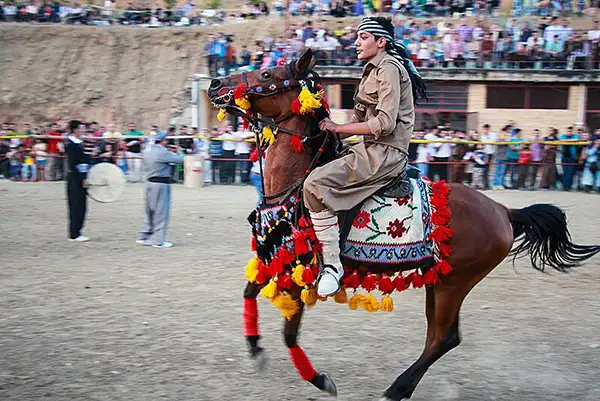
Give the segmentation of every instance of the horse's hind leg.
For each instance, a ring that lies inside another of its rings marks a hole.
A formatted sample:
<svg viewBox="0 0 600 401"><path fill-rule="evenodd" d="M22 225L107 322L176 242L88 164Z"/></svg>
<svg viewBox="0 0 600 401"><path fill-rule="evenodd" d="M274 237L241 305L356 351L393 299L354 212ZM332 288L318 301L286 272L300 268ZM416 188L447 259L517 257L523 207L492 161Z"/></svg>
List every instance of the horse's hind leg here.
<svg viewBox="0 0 600 401"><path fill-rule="evenodd" d="M459 311L463 301L469 291L455 286L446 286L440 284L432 288L427 288L426 310L428 325L427 338L425 348L419 359L397 378L393 384L384 392L385 399L396 401L410 398L419 382L431 365L452 349L460 344L459 325Z"/></svg>
<svg viewBox="0 0 600 401"><path fill-rule="evenodd" d="M258 371L263 370L265 365L265 354L263 348L259 347L258 343L260 338L258 322L259 314L258 315L257 297L263 285L249 282L244 291L244 302L243 309L244 331L249 347L250 357L254 362Z"/></svg>
<svg viewBox="0 0 600 401"><path fill-rule="evenodd" d="M300 308L296 314L289 320L286 319L283 332L285 344L288 348L289 354L293 364L303 380L308 381L320 390L334 396L337 396L337 389L335 384L328 374L324 372L320 373L315 370L304 351L298 343L298 335L305 304L301 304Z"/></svg>

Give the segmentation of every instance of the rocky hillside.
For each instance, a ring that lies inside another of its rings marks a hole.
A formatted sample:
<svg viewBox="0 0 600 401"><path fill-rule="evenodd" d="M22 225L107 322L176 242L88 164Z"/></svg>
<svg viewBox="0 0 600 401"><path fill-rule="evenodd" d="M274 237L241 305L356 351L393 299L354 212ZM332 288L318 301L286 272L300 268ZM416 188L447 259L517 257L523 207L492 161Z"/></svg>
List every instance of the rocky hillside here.
<svg viewBox="0 0 600 401"><path fill-rule="evenodd" d="M163 126L181 115L189 99L190 76L203 71L206 61L203 51L206 28L177 28L149 29L122 27L44 26L9 24L0 24L0 119L18 122L29 121L39 123L64 118L94 119L104 124L133 121L145 127L157 122ZM257 21L226 28L240 38L249 39L280 29L279 24L266 24Z"/></svg>

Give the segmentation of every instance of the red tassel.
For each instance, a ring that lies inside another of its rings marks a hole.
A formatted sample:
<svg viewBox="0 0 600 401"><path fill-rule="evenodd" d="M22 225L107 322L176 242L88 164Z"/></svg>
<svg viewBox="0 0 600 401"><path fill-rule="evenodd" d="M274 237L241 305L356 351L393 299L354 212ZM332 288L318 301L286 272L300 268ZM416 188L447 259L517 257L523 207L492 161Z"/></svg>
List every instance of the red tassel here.
<svg viewBox="0 0 600 401"><path fill-rule="evenodd" d="M446 218L441 217L438 213L434 212L431 216L431 223L435 226L444 226L448 222Z"/></svg>
<svg viewBox="0 0 600 401"><path fill-rule="evenodd" d="M299 100L300 99L295 99L292 104L291 109L294 114L300 114L301 108L302 106Z"/></svg>
<svg viewBox="0 0 600 401"><path fill-rule="evenodd" d="M250 157L250 161L254 162L258 161L258 153L257 149L255 149L251 152Z"/></svg>
<svg viewBox="0 0 600 401"><path fill-rule="evenodd" d="M278 277L277 284L279 289L286 290L287 290L291 289L293 282L291 277L288 272L288 274L283 275Z"/></svg>
<svg viewBox="0 0 600 401"><path fill-rule="evenodd" d="M250 125L249 121L244 117L241 118L242 124L242 126L244 130L248 130Z"/></svg>
<svg viewBox="0 0 600 401"><path fill-rule="evenodd" d="M452 251L452 248L450 244L444 243L438 243L439 256L442 258L447 258L451 255Z"/></svg>
<svg viewBox="0 0 600 401"><path fill-rule="evenodd" d="M291 141L291 145L294 151L297 152L301 152L305 151L305 148L302 139L299 134L295 134L294 136L293 134Z"/></svg>
<svg viewBox="0 0 600 401"><path fill-rule="evenodd" d="M450 240L452 236L452 231L450 228L443 226L437 226L433 231L431 235L431 239L435 242L439 243L444 242L446 242Z"/></svg>
<svg viewBox="0 0 600 401"><path fill-rule="evenodd" d="M350 288L355 289L360 285L360 277L357 273L357 271L355 271L350 275L345 275L342 280L346 288Z"/></svg>
<svg viewBox="0 0 600 401"><path fill-rule="evenodd" d="M443 275L447 275L448 274L452 271L452 267L451 266L447 261L443 260L442 260L436 264L434 268L439 273Z"/></svg>
<svg viewBox="0 0 600 401"><path fill-rule="evenodd" d="M423 278L421 275L415 272L411 274L413 275L412 279L412 284L413 288L420 288L424 285Z"/></svg>
<svg viewBox="0 0 600 401"><path fill-rule="evenodd" d="M275 256L271 261L268 266L267 270L270 276L272 277L283 272L283 265L281 259L277 256Z"/></svg>
<svg viewBox="0 0 600 401"><path fill-rule="evenodd" d="M280 259L283 266L289 265L291 263L295 261L295 256L293 252L287 249L281 249L278 251L279 259Z"/></svg>
<svg viewBox="0 0 600 401"><path fill-rule="evenodd" d="M254 252L256 252L257 246L257 241L255 237L252 237L251 242L251 250Z"/></svg>
<svg viewBox="0 0 600 401"><path fill-rule="evenodd" d="M323 249L323 246L321 242L317 240L315 236L315 240L313 247L313 252L316 253L321 254Z"/></svg>
<svg viewBox="0 0 600 401"><path fill-rule="evenodd" d="M429 285L433 285L439 283L440 279L437 273L434 269L430 269L424 274L423 279L424 283Z"/></svg>
<svg viewBox="0 0 600 401"><path fill-rule="evenodd" d="M330 105L329 103L326 95L323 95L322 99L321 100L323 106L327 112L330 112Z"/></svg>
<svg viewBox="0 0 600 401"><path fill-rule="evenodd" d="M277 62L277 66L282 66L286 64L286 60L283 58L279 59Z"/></svg>
<svg viewBox="0 0 600 401"><path fill-rule="evenodd" d="M448 199L446 196L442 196L438 194L434 194L431 199L431 203L433 207L437 210L448 206Z"/></svg>
<svg viewBox="0 0 600 401"><path fill-rule="evenodd" d="M244 330L245 336L255 336L259 335L258 320L258 313L257 300L249 298L244 298L243 312Z"/></svg>
<svg viewBox="0 0 600 401"><path fill-rule="evenodd" d="M379 281L379 288L382 293L387 294L393 292L396 287L389 276L387 274L383 274L380 280Z"/></svg>
<svg viewBox="0 0 600 401"><path fill-rule="evenodd" d="M312 228L312 224L311 220L307 217L305 216L301 216L298 222L299 227L303 229Z"/></svg>
<svg viewBox="0 0 600 401"><path fill-rule="evenodd" d="M268 273L266 267L265 268L263 263L262 267L259 267L257 275L255 281L260 284L264 284L269 278Z"/></svg>
<svg viewBox="0 0 600 401"><path fill-rule="evenodd" d="M296 255L303 255L308 254L309 250L306 237L304 233L300 231L295 231L294 234L294 248Z"/></svg>
<svg viewBox="0 0 600 401"><path fill-rule="evenodd" d="M310 284L314 283L315 280L315 276L312 269L310 268L305 268L305 269L302 276L302 281L306 283L306 284Z"/></svg>
<svg viewBox="0 0 600 401"><path fill-rule="evenodd" d="M288 349L292 362L295 367L303 380L307 381L311 381L317 376L317 372L316 372L308 358L300 346L298 345Z"/></svg>
<svg viewBox="0 0 600 401"><path fill-rule="evenodd" d="M304 234L306 238L307 238L313 243L317 241L316 234L313 228L312 227L304 231Z"/></svg>
<svg viewBox="0 0 600 401"><path fill-rule="evenodd" d="M376 289L378 284L377 279L375 276L370 273L367 273L367 276L363 279L362 286L366 291L370 292Z"/></svg>
<svg viewBox="0 0 600 401"><path fill-rule="evenodd" d="M237 99L238 99L244 96L246 88L244 83L241 83L235 88L234 93L234 98Z"/></svg>
<svg viewBox="0 0 600 401"><path fill-rule="evenodd" d="M397 291L400 292L405 290L409 287L410 283L411 282L407 282L406 278L403 277L401 273L399 273L397 277L393 280L393 284L394 284Z"/></svg>
<svg viewBox="0 0 600 401"><path fill-rule="evenodd" d="M436 192L445 196L449 196L450 188L449 186L444 179L440 181L436 182L432 185L435 194Z"/></svg>

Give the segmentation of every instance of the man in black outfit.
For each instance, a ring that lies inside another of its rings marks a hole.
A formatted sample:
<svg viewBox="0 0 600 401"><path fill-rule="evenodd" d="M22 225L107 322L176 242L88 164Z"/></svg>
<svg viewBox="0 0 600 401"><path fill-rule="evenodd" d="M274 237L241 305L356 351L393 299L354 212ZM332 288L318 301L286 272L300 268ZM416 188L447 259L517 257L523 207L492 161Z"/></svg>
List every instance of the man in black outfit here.
<svg viewBox="0 0 600 401"><path fill-rule="evenodd" d="M89 168L90 160L88 155L84 153L83 142L80 138L80 122L76 120L69 121L69 129L70 133L67 139L66 152L68 160L67 190L69 213L69 241L82 242L90 241L80 233L83 226L87 207L87 175Z"/></svg>

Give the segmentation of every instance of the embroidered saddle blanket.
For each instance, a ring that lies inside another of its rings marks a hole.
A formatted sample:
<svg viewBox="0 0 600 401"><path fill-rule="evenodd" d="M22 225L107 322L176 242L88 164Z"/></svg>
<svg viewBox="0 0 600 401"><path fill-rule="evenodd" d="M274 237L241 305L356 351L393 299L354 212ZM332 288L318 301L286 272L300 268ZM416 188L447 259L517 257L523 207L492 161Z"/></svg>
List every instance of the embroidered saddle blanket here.
<svg viewBox="0 0 600 401"><path fill-rule="evenodd" d="M405 197L396 198L378 194L373 195L356 208L346 214L341 235L340 247L342 260L345 266L369 266L387 264L408 264L407 269L416 268L431 264L434 258L433 245L430 238L431 228L431 211L430 200L432 193L431 182L420 178L416 179L411 178L410 182L413 188L412 193Z"/></svg>

